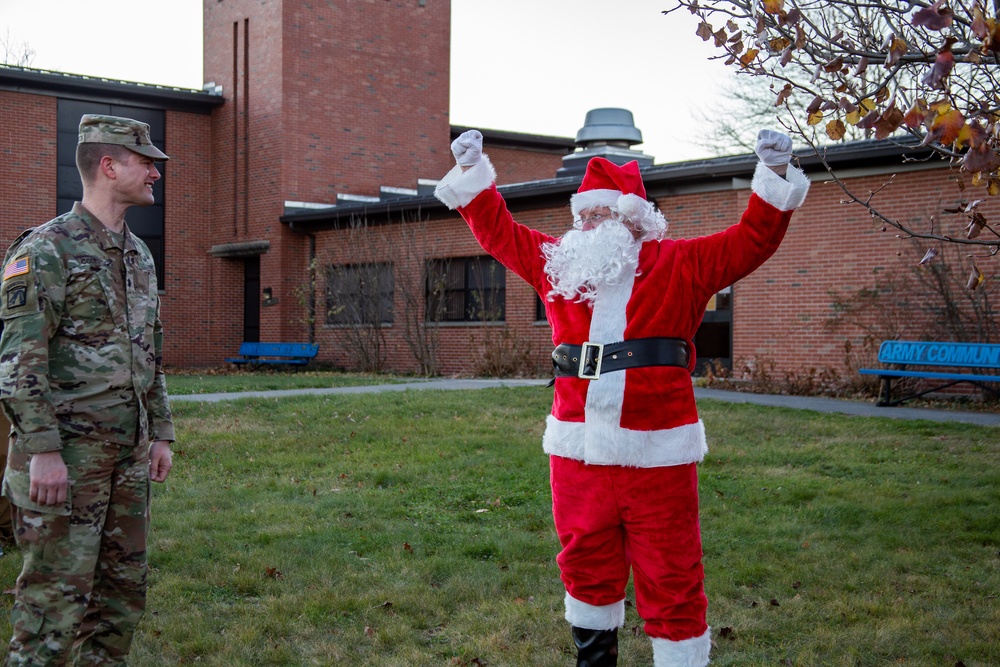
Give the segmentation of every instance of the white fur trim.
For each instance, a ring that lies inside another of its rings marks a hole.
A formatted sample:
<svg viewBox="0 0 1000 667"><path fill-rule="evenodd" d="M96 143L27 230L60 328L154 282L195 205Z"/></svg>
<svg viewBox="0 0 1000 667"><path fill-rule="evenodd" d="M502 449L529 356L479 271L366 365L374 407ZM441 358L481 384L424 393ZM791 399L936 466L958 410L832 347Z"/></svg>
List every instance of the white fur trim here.
<svg viewBox="0 0 1000 667"><path fill-rule="evenodd" d="M610 208L615 206L622 195L621 191L606 189L595 189L577 193L571 196L571 208L574 218L579 216L581 212L598 207L606 207Z"/></svg>
<svg viewBox="0 0 1000 667"><path fill-rule="evenodd" d="M706 667L709 663L709 656L711 645L711 627L701 636L679 641L673 641L662 638L651 638L653 649L654 667Z"/></svg>
<svg viewBox="0 0 1000 667"><path fill-rule="evenodd" d="M784 178L778 175L771 169L762 163L757 164L751 185L752 190L768 203L782 211L795 210L804 202L810 183L804 172L789 164Z"/></svg>
<svg viewBox="0 0 1000 667"><path fill-rule="evenodd" d="M615 203L615 209L626 218L630 220L636 220L646 217L649 205L646 199L634 194L622 194Z"/></svg>
<svg viewBox="0 0 1000 667"><path fill-rule="evenodd" d="M565 619L572 625L576 627L593 630L611 630L624 626L625 612L624 599L618 602L603 606L594 606L575 599L567 592L565 596Z"/></svg>
<svg viewBox="0 0 1000 667"><path fill-rule="evenodd" d="M490 187L496 181L496 173L487 155L483 155L481 159L472 167L465 172L458 164L435 186L435 196L451 210L466 206L482 192Z"/></svg>
<svg viewBox="0 0 1000 667"><path fill-rule="evenodd" d="M617 422L600 424L562 421L550 414L546 419L546 427L543 437L543 450L548 454L581 461L593 465L614 465L642 468L670 466L701 462L708 451L703 421L672 428L650 431L642 431L623 428ZM602 376L596 383L602 382L617 373Z"/></svg>

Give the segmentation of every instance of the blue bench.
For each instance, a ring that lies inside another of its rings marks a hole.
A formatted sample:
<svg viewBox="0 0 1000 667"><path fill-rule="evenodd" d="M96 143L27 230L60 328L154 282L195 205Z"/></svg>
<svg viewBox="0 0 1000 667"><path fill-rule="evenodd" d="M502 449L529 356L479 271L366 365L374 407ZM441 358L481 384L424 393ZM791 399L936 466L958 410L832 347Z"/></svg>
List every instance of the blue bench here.
<svg viewBox="0 0 1000 667"><path fill-rule="evenodd" d="M319 345L304 343L277 343L243 342L239 349L239 357L225 358L226 362L232 363L238 366L243 364L256 365L305 365L318 354Z"/></svg>
<svg viewBox="0 0 1000 667"><path fill-rule="evenodd" d="M941 372L933 370L913 370L911 366L922 366L936 368L986 370L1000 371L1000 344L989 344L916 341L884 341L879 348L878 362L894 367L879 369L859 369L860 374L877 376L883 381L877 405L882 406L897 405L907 400L963 382L971 383L987 391L997 392L996 388L986 383L1000 382L1000 375L994 374L951 372ZM891 393L892 380L901 378L929 379L941 384L894 400Z"/></svg>

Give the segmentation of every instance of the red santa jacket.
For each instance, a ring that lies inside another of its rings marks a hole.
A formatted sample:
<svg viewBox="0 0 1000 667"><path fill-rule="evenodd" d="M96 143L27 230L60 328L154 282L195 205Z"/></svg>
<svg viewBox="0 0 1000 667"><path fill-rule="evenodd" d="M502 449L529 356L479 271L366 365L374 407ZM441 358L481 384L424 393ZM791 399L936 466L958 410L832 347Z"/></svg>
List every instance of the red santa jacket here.
<svg viewBox="0 0 1000 667"><path fill-rule="evenodd" d="M617 285L598 288L593 306L548 295L552 287L544 270L545 262L540 247L555 238L515 223L494 183L495 176L487 157L475 167L464 173L456 168L438 184L436 194L445 203L459 211L484 249L509 269L528 282L542 298L552 330L552 344L610 343L640 338L663 337L684 339L691 345L692 368L646 367L603 373L596 381L564 376L556 379L554 398L542 445L547 453L601 465L644 467L675 465L701 461L707 449L703 425L698 416L690 373L694 364L693 340L710 297L753 271L777 250L787 228L793 209L802 203L809 184L802 172L790 167L785 181L764 166L757 167L748 206L738 223L719 233L693 239L649 241L633 246L638 256L637 274Z"/></svg>

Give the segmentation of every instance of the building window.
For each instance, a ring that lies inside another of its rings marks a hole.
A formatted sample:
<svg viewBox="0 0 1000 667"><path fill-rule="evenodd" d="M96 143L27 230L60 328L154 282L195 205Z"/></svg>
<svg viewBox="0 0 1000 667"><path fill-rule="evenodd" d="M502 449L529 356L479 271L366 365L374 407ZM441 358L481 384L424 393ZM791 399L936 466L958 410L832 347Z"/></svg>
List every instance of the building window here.
<svg viewBox="0 0 1000 667"><path fill-rule="evenodd" d="M75 159L81 117L85 114L99 114L125 117L147 123L150 127L150 136L153 143L169 155L171 151L165 145L165 111L110 104L59 98L57 108L57 215L69 212L74 202L83 200L83 189ZM153 190L155 204L148 206L134 206L126 212L126 221L130 230L146 243L154 259L158 287L162 290L165 285L164 271L165 255L164 232L164 198L167 163L157 161L156 166L162 177L154 183Z"/></svg>
<svg viewBox="0 0 1000 667"><path fill-rule="evenodd" d="M696 375L703 375L707 368L718 364L727 369L732 370L732 328L733 316L732 301L733 289L730 285L714 295L707 305L703 320L695 335L694 340L697 356Z"/></svg>
<svg viewBox="0 0 1000 667"><path fill-rule="evenodd" d="M428 263L427 280L427 305L426 320L436 322L501 322L505 320L505 269L498 261L488 255L479 257L438 259Z"/></svg>
<svg viewBox="0 0 1000 667"><path fill-rule="evenodd" d="M545 308L545 304L541 297L536 294L535 301L535 322L547 322L547 313Z"/></svg>
<svg viewBox="0 0 1000 667"><path fill-rule="evenodd" d="M332 325L391 324L394 318L393 302L394 296L394 278L393 265L389 263L358 264L331 266L327 272L326 323Z"/></svg>

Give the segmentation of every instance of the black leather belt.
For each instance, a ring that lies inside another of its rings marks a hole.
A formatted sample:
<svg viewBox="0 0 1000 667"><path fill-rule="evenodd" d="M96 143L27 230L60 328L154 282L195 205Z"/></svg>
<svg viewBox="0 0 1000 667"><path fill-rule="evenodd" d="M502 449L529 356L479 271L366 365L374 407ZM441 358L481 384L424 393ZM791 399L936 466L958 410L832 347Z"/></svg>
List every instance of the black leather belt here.
<svg viewBox="0 0 1000 667"><path fill-rule="evenodd" d="M552 357L556 377L576 376L582 379L595 380L603 373L631 368L651 366L670 366L687 367L689 359L688 345L685 340L673 338L644 338L608 344L591 343L587 342L582 345L559 344L553 352Z"/></svg>

